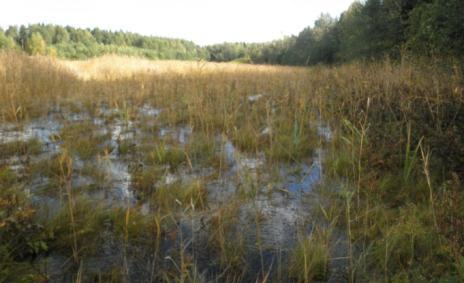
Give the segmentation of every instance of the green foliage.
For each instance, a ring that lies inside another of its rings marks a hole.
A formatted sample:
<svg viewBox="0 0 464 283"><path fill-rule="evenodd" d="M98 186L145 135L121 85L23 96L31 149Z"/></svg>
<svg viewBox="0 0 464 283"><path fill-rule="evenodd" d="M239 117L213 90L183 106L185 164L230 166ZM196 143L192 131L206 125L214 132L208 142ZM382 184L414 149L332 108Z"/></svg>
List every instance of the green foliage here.
<svg viewBox="0 0 464 283"><path fill-rule="evenodd" d="M463 56L463 51L462 47L464 44L464 23L462 14L464 10L464 2L459 0L436 0L429 3L423 3L411 12L408 43L411 48L429 55L444 54L448 54L458 56Z"/></svg>
<svg viewBox="0 0 464 283"><path fill-rule="evenodd" d="M159 211L171 211L176 208L189 209L193 211L207 208L208 202L208 196L205 184L200 180L194 180L187 184L183 184L180 182L175 182L175 183L158 187L152 197L151 202L152 206Z"/></svg>
<svg viewBox="0 0 464 283"><path fill-rule="evenodd" d="M2 31L0 31L0 49L11 49L16 47L16 43L15 43L14 39L8 36Z"/></svg>
<svg viewBox="0 0 464 283"><path fill-rule="evenodd" d="M64 143L64 147L68 149L72 153L70 154L76 155L85 160L91 159L91 158L99 153L103 152L103 145L105 141L109 138L109 134L99 133L95 126L91 123L83 122L85 123L74 124L67 126L61 130L60 137Z"/></svg>
<svg viewBox="0 0 464 283"><path fill-rule="evenodd" d="M46 51L46 44L40 33L33 33L27 42L26 47L26 51L31 55L44 55Z"/></svg>
<svg viewBox="0 0 464 283"><path fill-rule="evenodd" d="M311 233L311 235L301 240L293 250L290 259L290 275L298 280L296 282L311 282L315 280L326 280L328 273L328 266L330 254L329 247L329 241L330 231L326 230L316 230Z"/></svg>
<svg viewBox="0 0 464 283"><path fill-rule="evenodd" d="M0 282L37 282L38 279L34 271L28 263L27 258L33 255L37 255L48 250L46 239L42 227L34 222L35 211L30 204L27 194L23 192L21 185L17 183L18 178L14 172L7 167L0 167L0 267Z"/></svg>
<svg viewBox="0 0 464 283"><path fill-rule="evenodd" d="M69 34L65 28L58 26L55 28L55 32L53 36L53 44L65 43L69 42L70 38Z"/></svg>
<svg viewBox="0 0 464 283"><path fill-rule="evenodd" d="M170 169L174 170L178 167L185 162L186 158L184 151L180 149L167 146L168 145L160 144L155 147L155 149L148 155L148 161L153 164L164 165L169 165Z"/></svg>
<svg viewBox="0 0 464 283"><path fill-rule="evenodd" d="M92 30L41 24L34 24L27 27L23 26L19 28L15 26L10 26L4 34L0 32L0 48L15 46L14 42L30 54L44 54L52 50L56 50L57 56L61 58L78 59L84 59L99 56L106 54L113 54L143 57L151 59L178 59L182 60L205 59L208 57L206 50L194 44L193 42L179 39L173 39L140 35L133 33L119 31L115 32L101 30L96 28ZM52 48L47 50L47 45Z"/></svg>
<svg viewBox="0 0 464 283"><path fill-rule="evenodd" d="M338 19L322 14L312 27L307 27L297 36L262 44L226 43L207 47L212 61L230 61L242 58L251 58L252 63L264 63L294 65L313 65L321 63L328 64L363 58L375 58L387 55L397 59L405 49L417 55L435 56L440 55L463 57L464 53L462 47L464 43L464 22L461 17L464 9L464 2L459 0L448 1L444 0L425 1L421 0L408 1L404 0L369 0L360 2L355 2Z"/></svg>
<svg viewBox="0 0 464 283"><path fill-rule="evenodd" d="M29 141L15 141L7 143L0 144L0 156L7 158L15 156L36 155L42 151L42 145L38 139L33 139Z"/></svg>
<svg viewBox="0 0 464 283"><path fill-rule="evenodd" d="M101 236L102 232L101 228L105 220L108 219L108 212L96 203L85 197L79 196L78 198L74 199L67 205L62 207L56 216L51 222L47 228L49 233L53 237L52 246L54 248L65 250L72 250L76 244L80 255L88 254L92 254L96 251L98 243L102 240Z"/></svg>
<svg viewBox="0 0 464 283"><path fill-rule="evenodd" d="M113 54L143 57L151 59L176 59L183 60L206 59L219 62L234 61L238 62L267 64L302 65L329 64L363 58L377 58L387 55L396 59L406 50L418 55L433 56L441 55L460 57L464 55L462 47L464 43L464 25L462 19L463 1L457 0L448 1L444 0L367 0L353 3L337 20L324 13L311 27L306 28L297 36L293 36L265 43L226 43L200 47L190 41L149 36L143 36L135 33L95 29L83 29L40 24L19 27L11 26L4 33L0 31L0 48L13 48L18 45L30 54L56 53L59 58L84 59L109 54Z"/></svg>

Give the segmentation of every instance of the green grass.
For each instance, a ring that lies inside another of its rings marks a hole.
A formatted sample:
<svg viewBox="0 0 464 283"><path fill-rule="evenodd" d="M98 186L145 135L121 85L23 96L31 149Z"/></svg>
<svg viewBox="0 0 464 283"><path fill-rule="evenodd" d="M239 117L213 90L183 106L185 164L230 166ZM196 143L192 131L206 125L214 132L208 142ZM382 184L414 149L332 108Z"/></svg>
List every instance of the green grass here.
<svg viewBox="0 0 464 283"><path fill-rule="evenodd" d="M109 139L109 134L102 134L98 133L98 129L93 123L87 122L72 124L62 129L60 136L64 143L64 147L68 149L72 155L78 156L84 160L90 159L94 157L98 154L103 154L103 148L102 144Z"/></svg>
<svg viewBox="0 0 464 283"><path fill-rule="evenodd" d="M95 255L104 239L103 236L104 219L108 219L108 212L92 200L82 196L71 200L72 212L71 218L71 211L66 203L59 212L50 222L47 226L48 233L51 235L50 247L56 249L60 250L71 256L71 251L76 248L79 257ZM72 218L74 221L74 225L71 225ZM73 246L76 239L76 247Z"/></svg>
<svg viewBox="0 0 464 283"><path fill-rule="evenodd" d="M31 156L40 154L42 151L42 143L37 139L32 139L28 141L18 141L0 144L0 155L4 158L8 158L16 156Z"/></svg>
<svg viewBox="0 0 464 283"><path fill-rule="evenodd" d="M150 152L146 158L149 163L156 165L169 165L170 170L174 170L178 167L186 162L186 156L183 150L178 148L166 145L163 143L161 143L156 145L154 149Z"/></svg>
<svg viewBox="0 0 464 283"><path fill-rule="evenodd" d="M328 266L330 257L329 238L331 233L327 230L323 230L317 229L312 231L310 235L305 237L299 241L293 250L290 259L290 263L289 274L299 282L305 282L324 281L328 279Z"/></svg>
<svg viewBox="0 0 464 283"><path fill-rule="evenodd" d="M220 146L214 137L209 136L203 133L198 133L194 132L191 136L185 150L190 160L192 166L196 167L205 166L209 166L218 167L221 162L220 158L217 154L219 146Z"/></svg>
<svg viewBox="0 0 464 283"><path fill-rule="evenodd" d="M321 66L307 69L237 64L212 65L196 63L155 62L156 67L164 66L160 73L148 73L143 68L136 72L92 74L92 64L100 64L99 59L79 69L87 80L83 81L54 63L20 55L0 53L0 85L9 87L0 88L0 115L3 121L25 122L36 117L48 117L49 106L58 106L66 111L99 115L100 105L121 110L104 121L105 128L122 121L143 132L134 139L119 141L119 151L131 174L130 188L137 197L130 209L114 207L127 204L116 201L110 210L85 197L92 188L111 196L112 190L96 160L112 150L104 147L111 137L90 121L67 123L55 140L63 142L61 154L44 159L26 164L25 174L18 175L6 166L0 167L0 176L2 215L11 215L21 223L15 235L33 235L33 247L39 247L43 238L51 252L61 252L80 260L97 252L102 242L103 222L111 222L110 232L123 242L125 257L129 257L131 248L157 244L155 267L157 280L182 281L213 270L224 279L244 280L256 272L263 279L268 270L249 270L247 254L262 250L261 243L250 243L247 235L256 231L242 222L241 208L263 194L274 198L273 185L286 179L279 177L281 166L310 165L314 150L324 149L323 171L325 183L312 192L313 201L307 208L315 225L332 229L347 239L348 252L343 256L348 263L347 277L353 281L459 282L463 273L464 214L463 179L463 78L460 65L446 67L418 62L405 57L400 64L387 60L356 62L330 68ZM328 232L321 228L293 240L295 247L280 277L299 281L326 280L330 274L327 264L332 245ZM28 194L62 200L63 207L55 220L42 223L45 231L50 231L53 241L39 231L27 229L37 223L28 203ZM244 168L240 172L228 171L222 144L229 139L241 155L252 158L264 153L266 161L255 176ZM189 242L201 239L184 239L176 246L183 233L179 223L188 217L199 217L197 231L207 234L203 247L208 254L208 265L200 264ZM42 146L38 140L0 144L0 156L7 158L18 156L29 157L42 152ZM218 207L209 199L208 182L220 178L236 183L237 191ZM10 278L19 270L35 275L9 245L2 242L1 257L7 267L1 277ZM194 130L185 145L169 136L159 137L160 126L176 131L187 125ZM333 131L332 141L324 141L318 136L315 121L327 122ZM159 117L141 117L137 109L146 104L163 109ZM72 181L79 176L90 177L95 184L88 188L72 188ZM103 278L116 279L129 273L126 265L121 271L109 269ZM186 173L182 181L166 184L167 173L177 176ZM187 180L187 176L203 173L212 168L212 174ZM248 96L266 94L260 99L251 103ZM73 166L77 159L85 160L84 168ZM262 215L256 212L254 225L259 226ZM134 61L142 66L153 67L150 62ZM278 195L292 201L291 194ZM66 62L74 66L83 62Z"/></svg>
<svg viewBox="0 0 464 283"><path fill-rule="evenodd" d="M151 199L151 203L156 210L164 212L174 212L179 209L184 210L193 211L206 209L208 205L207 192L204 183L200 180L194 180L190 183L185 185L178 182L168 185L163 185L157 188Z"/></svg>
<svg viewBox="0 0 464 283"><path fill-rule="evenodd" d="M140 198L143 199L148 196L152 195L155 191L155 187L156 183L162 179L163 174L163 170L157 167L151 166L152 167L137 168L133 170L132 175L132 184L133 188Z"/></svg>

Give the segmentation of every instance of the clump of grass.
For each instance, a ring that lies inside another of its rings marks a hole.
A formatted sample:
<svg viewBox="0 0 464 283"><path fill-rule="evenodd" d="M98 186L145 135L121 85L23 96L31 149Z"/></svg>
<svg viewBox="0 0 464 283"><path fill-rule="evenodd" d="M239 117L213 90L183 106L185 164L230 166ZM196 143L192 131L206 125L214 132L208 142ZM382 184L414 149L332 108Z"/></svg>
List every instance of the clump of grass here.
<svg viewBox="0 0 464 283"><path fill-rule="evenodd" d="M76 170L75 170L79 177L80 176L89 177L92 179L93 183L97 188L101 187L105 184L106 176L105 172L102 169L102 168L95 164L91 163L85 163L83 168Z"/></svg>
<svg viewBox="0 0 464 283"><path fill-rule="evenodd" d="M101 282L116 283L120 283L124 282L122 278L124 278L124 271L122 267L118 266L114 266L109 269L94 275L93 277L89 276L87 277L91 278L92 282Z"/></svg>
<svg viewBox="0 0 464 283"><path fill-rule="evenodd" d="M259 192L259 186L257 178L259 178L249 172L245 172L242 177L242 179L238 187L237 188L237 193L240 198L245 200L254 199L256 198Z"/></svg>
<svg viewBox="0 0 464 283"><path fill-rule="evenodd" d="M162 177L163 172L160 168L152 166L148 166L141 168L135 168L132 173L132 187L136 192L142 199L146 196L150 196L155 190L155 186L156 182L160 180Z"/></svg>
<svg viewBox="0 0 464 283"><path fill-rule="evenodd" d="M217 141L213 138L205 134L201 133L194 133L190 138L185 150L190 160L192 166L219 165L221 162L220 157L216 155L218 146Z"/></svg>
<svg viewBox="0 0 464 283"><path fill-rule="evenodd" d="M19 183L16 174L7 167L0 167L0 268L0 282L13 282L27 280L41 280L43 279L30 263L29 259L35 256L40 255L48 251L48 247L47 242L48 238L41 226L37 224L35 217L35 209L31 204L27 193L23 191L23 184Z"/></svg>
<svg viewBox="0 0 464 283"><path fill-rule="evenodd" d="M170 169L174 170L186 161L186 156L183 150L173 147L168 146L162 143L157 145L154 148L147 157L147 161L152 164L163 165L169 165Z"/></svg>
<svg viewBox="0 0 464 283"><path fill-rule="evenodd" d="M0 187L5 189L11 187L12 187L17 183L18 179L14 171L13 171L7 166L0 166Z"/></svg>
<svg viewBox="0 0 464 283"><path fill-rule="evenodd" d="M67 96L75 86L76 81L74 76L51 60L46 58L36 58L14 51L8 51L0 53L0 63L4 75L0 76L0 85L5 86L0 89L0 114L2 118L8 121L21 122L28 119L33 119L47 114L48 106L52 102Z"/></svg>
<svg viewBox="0 0 464 283"><path fill-rule="evenodd" d="M118 152L120 155L124 155L135 154L136 152L136 144L131 140L120 140L122 141L118 141Z"/></svg>
<svg viewBox="0 0 464 283"><path fill-rule="evenodd" d="M28 156L40 154L42 151L42 143L37 139L32 139L27 141L17 141L6 143L0 144L0 155L4 158L9 158L15 156Z"/></svg>
<svg viewBox="0 0 464 283"><path fill-rule="evenodd" d="M79 257L94 255L98 250L98 248L104 239L102 238L103 226L105 219L108 219L108 212L96 203L89 199L83 196L78 196L70 200L72 208L71 211L68 206L63 206L57 215L50 222L47 226L48 231L52 237L51 246L55 249L77 253ZM73 220L71 224L71 219Z"/></svg>
<svg viewBox="0 0 464 283"><path fill-rule="evenodd" d="M188 209L193 211L206 209L208 204L207 197L207 193L205 185L201 180L195 180L184 186L182 183L178 182L168 185L164 185L157 188L151 200L151 202L156 209L160 211L176 211L176 208Z"/></svg>
<svg viewBox="0 0 464 283"><path fill-rule="evenodd" d="M219 262L219 266L228 274L241 274L243 275L246 270L246 249L244 236L242 232L245 227L239 227L239 219L238 215L239 211L239 206L237 202L231 202L214 213L208 223L207 227L210 237L207 246L212 249L213 254L217 255Z"/></svg>
<svg viewBox="0 0 464 283"><path fill-rule="evenodd" d="M187 124L189 122L187 114L187 105L185 105L179 101L172 101L173 105L172 103L169 108L163 108L163 110L160 114L158 118L160 122L161 125L165 124L174 126L177 125Z"/></svg>
<svg viewBox="0 0 464 283"><path fill-rule="evenodd" d="M259 130L255 129L251 123L247 123L245 126L238 129L234 129L232 139L233 143L242 151L256 153L262 145L263 140L260 136Z"/></svg>
<svg viewBox="0 0 464 283"><path fill-rule="evenodd" d="M328 266L330 255L329 240L330 234L328 230L315 229L310 235L300 240L292 252L290 258L290 266L289 270L290 276L294 278L299 282L310 282L323 280L327 280L328 276Z"/></svg>
<svg viewBox="0 0 464 283"><path fill-rule="evenodd" d="M39 189L48 194L58 197L62 197L62 193L65 188L67 181L72 181L67 179L72 177L73 172L73 168L67 168L63 167L63 162L64 158L69 159L68 161L72 163L69 153L66 150L58 154L52 156L48 159L41 160L35 163L31 164L28 168L28 172L31 178L38 177L42 178L43 177L47 178L48 181L46 183L42 183ZM65 174L71 174L71 176L65 176ZM66 170L71 169L70 172Z"/></svg>
<svg viewBox="0 0 464 283"><path fill-rule="evenodd" d="M208 206L208 195L205 184L200 180L194 180L189 184L184 193L183 199L183 203L188 205L192 210L202 210L207 208Z"/></svg>
<svg viewBox="0 0 464 283"><path fill-rule="evenodd" d="M120 116L119 118L127 125L131 119L133 114L131 110L131 108L128 104L127 101L123 101L121 106L118 107L118 111Z"/></svg>
<svg viewBox="0 0 464 283"><path fill-rule="evenodd" d="M149 119L152 119L153 118L143 118L138 122L140 122L139 129L148 136L151 141L153 141L157 140L158 137L157 137L160 131L160 127L157 123L153 123L153 121ZM143 137L142 140L143 142Z"/></svg>
<svg viewBox="0 0 464 283"><path fill-rule="evenodd" d="M95 157L99 153L103 153L103 143L109 138L109 134L104 134L98 133L98 127L92 123L88 122L83 122L85 123L80 123L69 125L63 128L60 134L61 137L64 142L63 146L69 150L71 154L76 155L85 160Z"/></svg>
<svg viewBox="0 0 464 283"><path fill-rule="evenodd" d="M317 135L313 132L315 131L306 124L296 119L289 125L285 123L276 124L271 141L271 146L267 149L266 154L270 160L281 161L298 161L311 158L312 152L317 145L318 140Z"/></svg>
<svg viewBox="0 0 464 283"><path fill-rule="evenodd" d="M146 215L141 213L139 209L135 208L115 208L110 213L109 217L113 224L113 228L116 236L125 240L127 244L142 244L153 248L153 243L157 248L160 243L163 232L163 219L160 214L150 214Z"/></svg>

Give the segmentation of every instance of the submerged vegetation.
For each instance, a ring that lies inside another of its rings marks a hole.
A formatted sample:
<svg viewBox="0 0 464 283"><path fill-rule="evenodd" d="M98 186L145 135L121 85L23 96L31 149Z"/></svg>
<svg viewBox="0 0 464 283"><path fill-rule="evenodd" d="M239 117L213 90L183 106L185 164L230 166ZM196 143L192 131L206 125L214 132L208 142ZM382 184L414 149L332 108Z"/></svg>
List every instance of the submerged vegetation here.
<svg viewBox="0 0 464 283"><path fill-rule="evenodd" d="M218 63L179 62L155 62L139 59L108 57L86 61L63 61L41 57L31 57L15 52L1 52L0 60L0 282L49 282L65 281L88 282L217 281L222 282L313 281L458 282L464 280L464 112L464 79L461 65L428 64L405 57L399 62L385 60L365 64L355 62L337 67L300 68Z"/></svg>

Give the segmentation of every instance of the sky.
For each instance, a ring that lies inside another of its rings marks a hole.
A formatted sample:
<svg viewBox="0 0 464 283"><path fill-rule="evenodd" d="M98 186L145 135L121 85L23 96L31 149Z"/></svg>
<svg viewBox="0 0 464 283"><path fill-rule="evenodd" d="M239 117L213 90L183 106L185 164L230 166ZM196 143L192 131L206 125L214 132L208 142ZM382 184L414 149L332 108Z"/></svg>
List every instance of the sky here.
<svg viewBox="0 0 464 283"><path fill-rule="evenodd" d="M264 42L281 38L287 35L296 35L304 28L314 23L321 13L328 13L335 17L348 8L354 0L198 0L39 0L3 0L0 11L0 26L5 28L11 25L15 25L39 23L65 25L69 25L75 27L92 28L96 27L113 31L120 30L134 32L142 34L191 40L200 45L228 42Z"/></svg>

